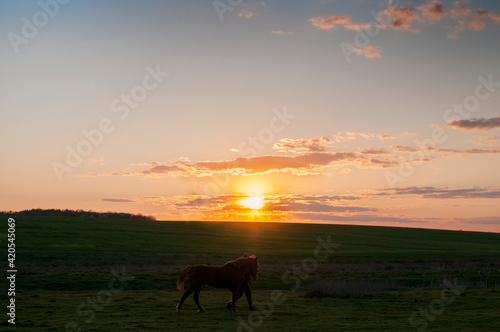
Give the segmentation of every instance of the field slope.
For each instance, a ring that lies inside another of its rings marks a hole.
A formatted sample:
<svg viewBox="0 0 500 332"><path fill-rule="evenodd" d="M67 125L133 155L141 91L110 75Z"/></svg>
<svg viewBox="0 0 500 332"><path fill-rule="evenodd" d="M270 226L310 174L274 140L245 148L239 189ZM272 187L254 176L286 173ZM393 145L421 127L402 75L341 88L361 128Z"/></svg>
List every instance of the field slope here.
<svg viewBox="0 0 500 332"><path fill-rule="evenodd" d="M500 304L500 234L382 227L269 223L229 223L148 221L67 217L21 217L16 217L16 263L19 272L16 283L16 330L119 331L125 330L230 331L272 330L307 331L328 330L359 331L363 330L446 331L464 330L491 331L500 329L496 318ZM229 291L205 288L199 297L208 313L198 314L192 298L187 300L181 314L175 314L175 305L182 293L176 290L175 283L180 271L188 264L206 263L218 265L241 255L245 252L258 254L260 263L259 279L252 284L254 299L261 310L250 314L244 299L239 302L240 312L235 314L225 310L225 303L229 298ZM304 297L311 283L351 282L364 281L365 295L349 290L341 296ZM398 287L380 293L371 292L370 286L388 280ZM325 243L335 244L330 252L325 250ZM5 318L1 324L3 330L10 330ZM6 229L2 241L4 251L6 240ZM326 259L318 260L319 251ZM121 287L110 287L113 282Z"/></svg>

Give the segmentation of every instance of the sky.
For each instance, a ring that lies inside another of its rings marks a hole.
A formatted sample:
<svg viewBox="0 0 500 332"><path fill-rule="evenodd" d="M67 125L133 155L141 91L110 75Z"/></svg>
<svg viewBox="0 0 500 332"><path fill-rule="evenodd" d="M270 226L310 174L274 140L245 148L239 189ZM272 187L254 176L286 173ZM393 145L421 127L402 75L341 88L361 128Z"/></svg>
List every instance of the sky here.
<svg viewBox="0 0 500 332"><path fill-rule="evenodd" d="M46 208L128 212L154 216L159 220L196 220L324 223L500 232L500 42L500 3L489 1L349 1L345 0L291 1L216 0L212 1L98 1L58 0L22 1L0 1L0 155L0 211Z"/></svg>

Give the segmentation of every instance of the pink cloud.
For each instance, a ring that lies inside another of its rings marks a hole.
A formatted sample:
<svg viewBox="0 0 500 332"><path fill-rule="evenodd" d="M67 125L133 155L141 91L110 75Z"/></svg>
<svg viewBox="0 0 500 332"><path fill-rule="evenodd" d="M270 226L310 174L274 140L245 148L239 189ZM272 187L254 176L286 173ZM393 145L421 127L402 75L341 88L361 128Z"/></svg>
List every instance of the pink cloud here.
<svg viewBox="0 0 500 332"><path fill-rule="evenodd" d="M433 20L441 20L446 13L446 11L441 2L442 1L436 0L432 0L422 5L417 7L421 12L424 17Z"/></svg>
<svg viewBox="0 0 500 332"><path fill-rule="evenodd" d="M340 16L333 15L329 16L323 16L313 17L308 20L312 25L318 29L325 30L329 30L334 28L338 26L342 27L348 30L361 30L366 29L370 27L370 23L356 23L352 21L350 17L344 16Z"/></svg>
<svg viewBox="0 0 500 332"><path fill-rule="evenodd" d="M395 29L408 30L412 30L411 26L413 21L419 21L420 17L418 13L413 9L408 7L397 7L395 8L391 8L384 10L383 14L390 19L390 26Z"/></svg>
<svg viewBox="0 0 500 332"><path fill-rule="evenodd" d="M356 55L363 56L367 58L381 58L380 47L377 47L369 45L365 47L361 48L359 48L353 45L350 45L352 50L353 50Z"/></svg>

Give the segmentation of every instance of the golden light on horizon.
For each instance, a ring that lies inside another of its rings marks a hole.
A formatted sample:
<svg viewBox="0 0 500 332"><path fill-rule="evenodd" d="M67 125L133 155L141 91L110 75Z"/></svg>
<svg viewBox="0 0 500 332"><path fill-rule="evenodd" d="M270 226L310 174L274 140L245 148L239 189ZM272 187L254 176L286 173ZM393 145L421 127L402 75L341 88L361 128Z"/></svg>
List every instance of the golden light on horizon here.
<svg viewBox="0 0 500 332"><path fill-rule="evenodd" d="M258 210L262 208L264 205L264 198L259 195L255 195L257 196L252 196L241 200L237 202L238 204L243 206L254 210Z"/></svg>

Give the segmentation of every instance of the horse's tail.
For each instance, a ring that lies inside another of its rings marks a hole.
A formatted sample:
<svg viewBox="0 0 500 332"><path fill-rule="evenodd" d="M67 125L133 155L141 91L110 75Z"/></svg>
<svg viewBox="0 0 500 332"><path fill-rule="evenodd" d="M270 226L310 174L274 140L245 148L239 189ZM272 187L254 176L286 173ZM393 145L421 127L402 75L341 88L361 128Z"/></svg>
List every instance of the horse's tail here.
<svg viewBox="0 0 500 332"><path fill-rule="evenodd" d="M189 264L181 273L181 274L177 281L177 288L179 291L184 289L184 282L188 279L188 275L192 268Z"/></svg>

